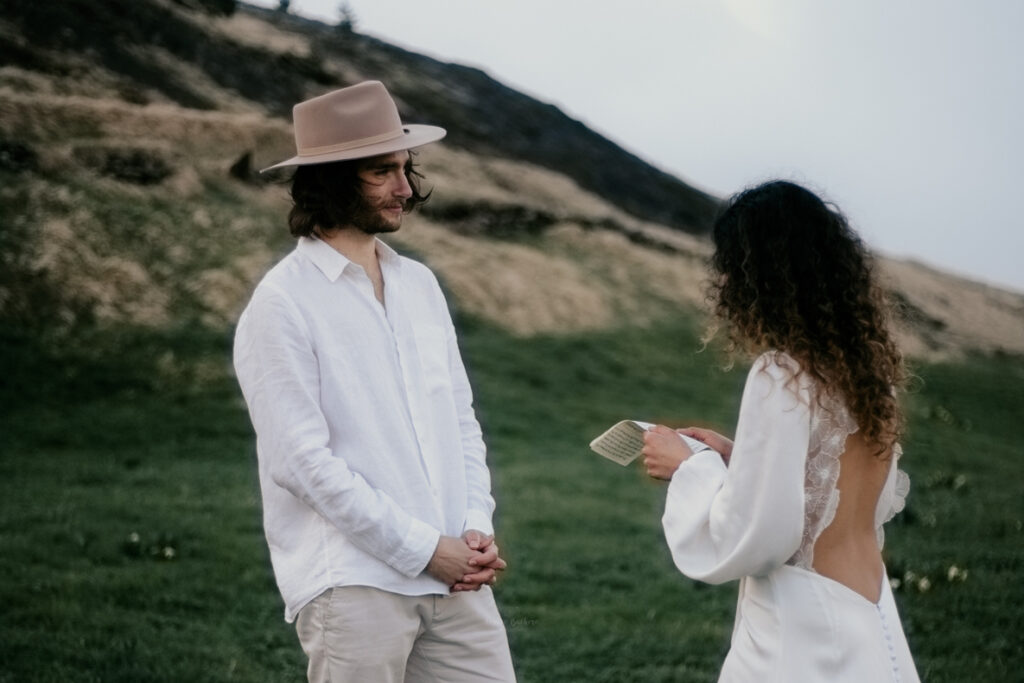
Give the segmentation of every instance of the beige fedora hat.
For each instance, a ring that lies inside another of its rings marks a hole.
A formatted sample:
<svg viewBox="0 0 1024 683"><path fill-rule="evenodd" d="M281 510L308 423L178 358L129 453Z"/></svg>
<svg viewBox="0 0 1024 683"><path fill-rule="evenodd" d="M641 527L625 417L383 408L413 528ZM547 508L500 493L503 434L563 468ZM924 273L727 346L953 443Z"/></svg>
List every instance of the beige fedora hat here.
<svg viewBox="0 0 1024 683"><path fill-rule="evenodd" d="M293 109L293 118L297 155L261 170L263 172L282 167L315 164L371 157L412 148L439 140L446 135L446 130L436 126L402 123L396 105L383 84L378 81L367 81L331 92L297 104Z"/></svg>

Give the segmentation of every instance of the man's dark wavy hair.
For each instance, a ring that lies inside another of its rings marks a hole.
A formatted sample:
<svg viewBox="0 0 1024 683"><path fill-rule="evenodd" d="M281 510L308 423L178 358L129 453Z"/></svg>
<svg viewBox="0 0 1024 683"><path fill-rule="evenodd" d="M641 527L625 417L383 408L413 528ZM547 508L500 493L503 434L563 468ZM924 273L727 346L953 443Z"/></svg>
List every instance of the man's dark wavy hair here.
<svg viewBox="0 0 1024 683"><path fill-rule="evenodd" d="M901 388L907 379L902 357L889 330L888 305L873 273L873 258L840 212L803 187L787 181L771 181L735 195L714 223L711 294L717 317L728 325L730 348L756 353L771 350L784 351L797 360L804 371L843 398L866 441L876 447L880 455L888 454L903 430L903 418L894 389Z"/></svg>
<svg viewBox="0 0 1024 683"><path fill-rule="evenodd" d="M364 200L358 170L365 159L353 160L298 166L291 178L291 195L293 202L288 218L290 233L296 237L310 237L321 231L328 231L348 223L351 218L357 214ZM404 171L413 194L404 204L404 212L409 213L429 198L430 193L421 194L420 181L423 177L416 169L413 159L414 154L411 150Z"/></svg>

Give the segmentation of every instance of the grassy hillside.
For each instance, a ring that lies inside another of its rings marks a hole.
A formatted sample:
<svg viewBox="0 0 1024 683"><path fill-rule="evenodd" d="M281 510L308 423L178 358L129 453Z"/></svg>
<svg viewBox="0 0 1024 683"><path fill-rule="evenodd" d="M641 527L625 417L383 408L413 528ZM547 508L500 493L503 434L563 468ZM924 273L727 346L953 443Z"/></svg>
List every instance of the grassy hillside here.
<svg viewBox="0 0 1024 683"><path fill-rule="evenodd" d="M404 116L446 125L451 135L422 156L436 194L401 241L437 267L463 310L518 334L593 330L657 320L676 305L700 306L706 241L678 227L699 231L715 202L642 163L554 109L493 82L484 73L438 62L368 38L277 12L243 8L230 17L211 16L170 0L42 3L18 0L0 10L0 319L11 333L39 335L47 345L75 344L75 334L127 325L156 330L195 323L230 326L254 280L287 244L280 226L286 207L284 189L254 175L254 169L293 153L287 110L297 99L368 77L383 78L395 92ZM901 340L915 356L951 356L973 349L1024 354L1024 297L950 277L916 264L883 262L882 272L902 307Z"/></svg>
<svg viewBox="0 0 1024 683"><path fill-rule="evenodd" d="M523 160L565 174L590 191L606 196L632 215L694 233L705 233L718 200L637 158L548 103L539 102L497 82L482 71L431 59L365 36L286 14L240 4L233 16L223 17L186 9L190 3L161 0L64 0L58 3L8 0L0 13L0 84L16 92L56 92L116 100L133 106L168 103L195 110L255 111L288 120L294 103L328 90L375 77L388 83L407 122L430 122L449 129L449 143L475 153Z"/></svg>
<svg viewBox="0 0 1024 683"><path fill-rule="evenodd" d="M262 535L252 436L227 364L228 333L193 327L167 333L129 332L91 339L91 345L113 351L98 361L90 349L66 347L44 358L30 348L5 373L0 476L0 681L241 681L302 680L302 656L292 629L284 623ZM672 322L598 333L517 338L472 318L459 322L488 444L499 506L498 532L511 566L496 590L522 681L713 681L727 644L736 586L711 588L686 580L673 569L658 528L664 489L635 468L623 469L588 452L586 442L612 422L626 416L680 422L699 421L731 431L743 372L719 372L712 353L697 353L694 330L685 315ZM1024 664L1021 582L1022 502L1019 496L1022 370L1018 362L979 358L963 364L920 367L921 386L909 401L911 428L905 465L915 482L908 508L890 528L886 552L908 636L925 681L1009 681Z"/></svg>

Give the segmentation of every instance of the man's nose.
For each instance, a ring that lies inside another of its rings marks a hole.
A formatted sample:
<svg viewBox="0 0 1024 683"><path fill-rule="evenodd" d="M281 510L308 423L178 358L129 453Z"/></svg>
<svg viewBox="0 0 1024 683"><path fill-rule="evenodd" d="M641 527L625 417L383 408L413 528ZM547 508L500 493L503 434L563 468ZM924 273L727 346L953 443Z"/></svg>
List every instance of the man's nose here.
<svg viewBox="0 0 1024 683"><path fill-rule="evenodd" d="M401 172L398 177L398 182L393 195L406 199L412 196L413 192L411 186L405 173Z"/></svg>

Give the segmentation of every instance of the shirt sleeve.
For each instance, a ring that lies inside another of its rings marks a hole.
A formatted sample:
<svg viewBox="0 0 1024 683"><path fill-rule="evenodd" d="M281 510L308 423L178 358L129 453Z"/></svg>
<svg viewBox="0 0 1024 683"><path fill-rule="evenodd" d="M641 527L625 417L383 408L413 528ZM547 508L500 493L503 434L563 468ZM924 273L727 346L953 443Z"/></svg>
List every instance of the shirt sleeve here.
<svg viewBox="0 0 1024 683"><path fill-rule="evenodd" d="M493 518L495 502L491 493L491 478L486 462L486 449L482 436L482 431L475 414L472 391L458 345L454 326L444 304L445 324L453 397L455 404L464 459L467 494L467 509L463 532L474 529L490 535L494 535ZM444 297L438 284L437 292L443 302Z"/></svg>
<svg viewBox="0 0 1024 683"><path fill-rule="evenodd" d="M258 291L239 322L235 339L234 364L257 436L261 459L273 482L289 491L342 531L355 545L410 578L422 573L437 546L441 532L405 512L390 496L376 489L329 449L329 427L319 404L320 382L318 361L305 322L286 294L267 289Z"/></svg>
<svg viewBox="0 0 1024 683"><path fill-rule="evenodd" d="M743 395L734 446L728 468L716 453L700 452L683 462L673 476L669 486L663 522L666 538L675 564L686 576L711 583L721 583L739 578L763 574L785 563L798 549L802 536L804 513L804 471L810 432L809 398L789 369L761 357L750 371Z"/></svg>

